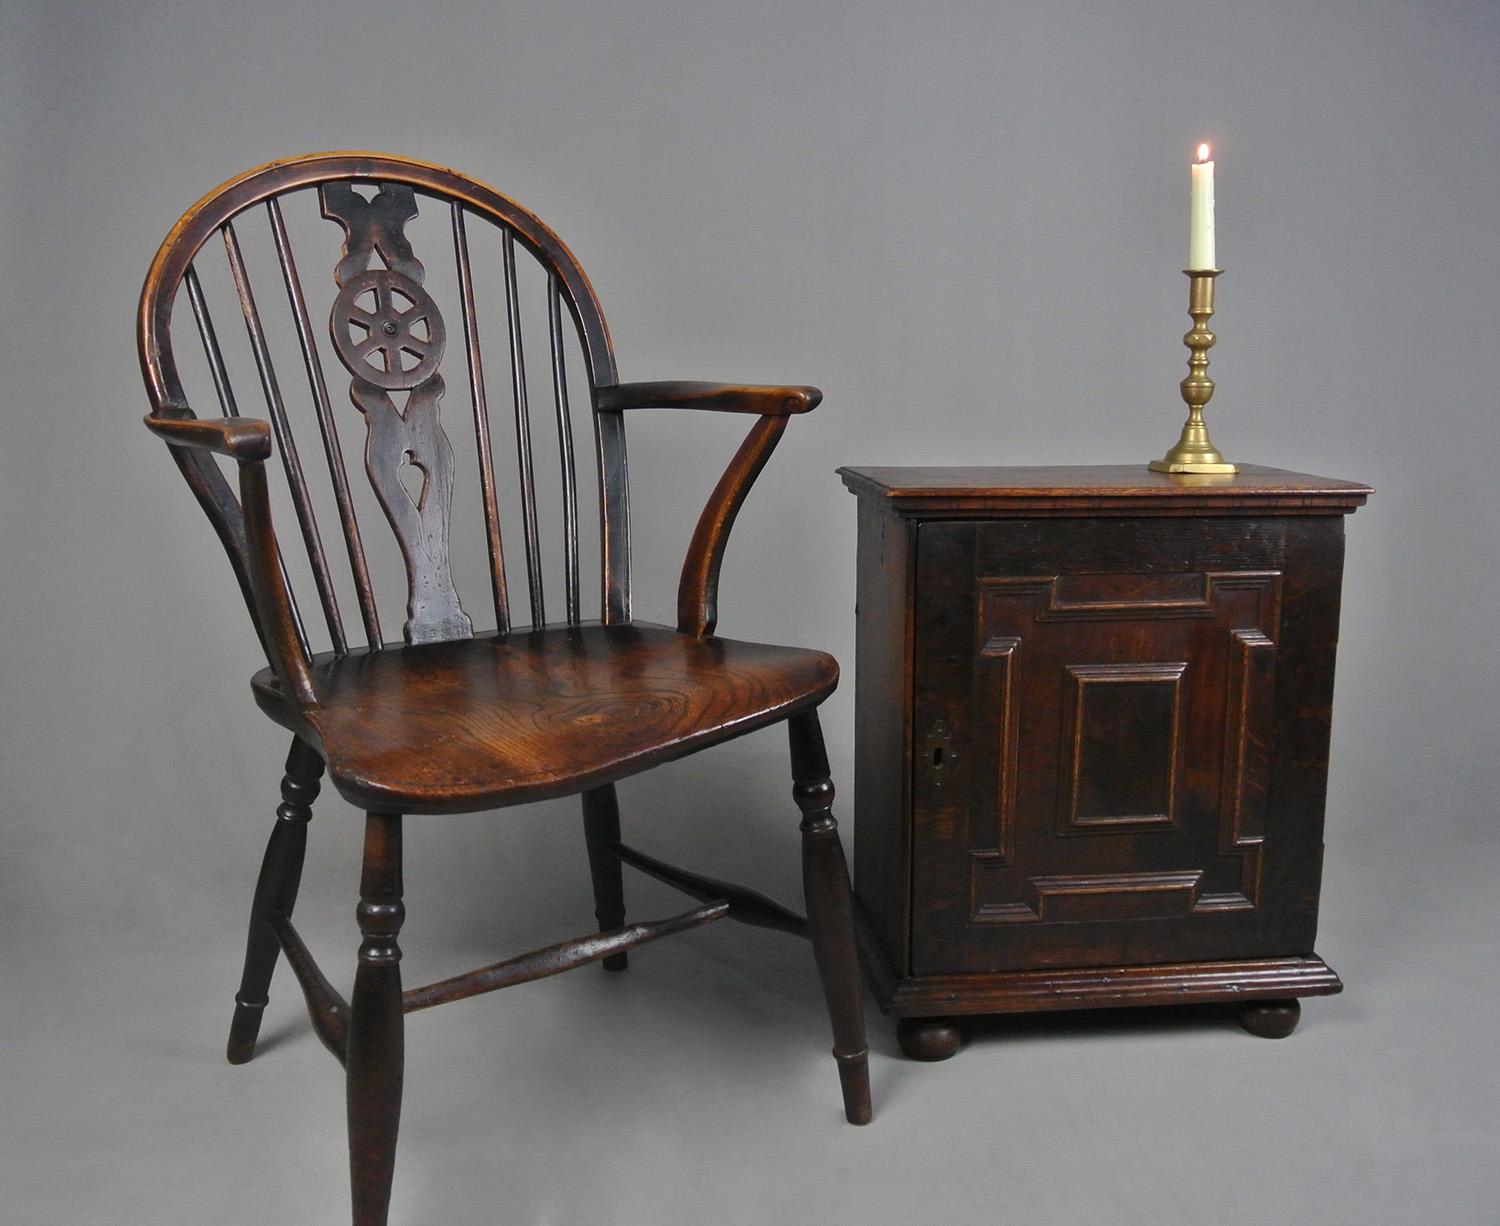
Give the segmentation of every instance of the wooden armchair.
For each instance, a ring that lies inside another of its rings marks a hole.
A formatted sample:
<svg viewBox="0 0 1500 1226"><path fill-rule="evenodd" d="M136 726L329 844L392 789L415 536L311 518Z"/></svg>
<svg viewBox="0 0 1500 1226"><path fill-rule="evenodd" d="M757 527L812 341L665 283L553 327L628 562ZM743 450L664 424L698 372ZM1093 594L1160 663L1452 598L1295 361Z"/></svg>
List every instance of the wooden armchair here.
<svg viewBox="0 0 1500 1226"><path fill-rule="evenodd" d="M480 183L441 167L378 154L332 152L268 164L215 189L176 223L149 269L140 304L138 342L151 409L145 424L163 440L224 543L270 664L251 681L261 710L293 733L277 816L252 903L248 947L227 1050L231 1063L251 1059L277 955L285 951L320 1039L345 1066L355 1226L386 1222L402 1089L404 1014L595 962L624 971L631 947L725 917L809 938L823 983L848 1121L867 1123L871 1108L846 863L830 808L834 796L816 711L838 682L836 661L819 652L725 640L714 635L719 570L736 513L793 415L813 410L822 396L815 388L618 382L611 344L593 289L566 246L529 211ZM460 813L579 793L599 931L406 992L401 989L402 816ZM747 889L674 868L621 842L615 780L782 720L789 724L794 798L800 811L807 918ZM681 572L676 629L632 620L625 416L645 407L749 414L756 420L701 513ZM387 643L339 433L355 412L335 409L282 203L295 196L341 228L329 330L354 409L365 419L365 471L398 543L408 582L402 642ZM463 493L483 510L495 631L477 632L456 591L448 544L456 460L439 410L448 324L408 233L420 202L447 223L477 455L478 488ZM319 969L291 923L311 809L325 771L340 794L367 812L358 920L363 939L347 1004ZM518 259L529 253L541 268L527 272L546 288L545 314L561 488L563 621L548 622ZM254 212L265 220L289 311L280 336L295 339L327 463L327 493L344 539L347 573L321 542L313 466L302 464L275 354L278 335L262 314L236 226ZM505 524L490 426L469 226L500 256L520 513ZM578 462L569 401L569 344L587 376L597 468L601 618L582 620ZM268 420L243 417L197 262L221 240ZM317 628L303 617L289 573L304 558L277 545L270 490L274 450L331 649L316 651ZM625 923L622 862L686 892L698 905L670 919ZM191 315L220 416L195 416L172 347L173 320ZM520 529L530 627L513 625L503 529ZM340 615L340 593L357 603L365 644L351 644ZM237 468L238 499L225 474Z"/></svg>

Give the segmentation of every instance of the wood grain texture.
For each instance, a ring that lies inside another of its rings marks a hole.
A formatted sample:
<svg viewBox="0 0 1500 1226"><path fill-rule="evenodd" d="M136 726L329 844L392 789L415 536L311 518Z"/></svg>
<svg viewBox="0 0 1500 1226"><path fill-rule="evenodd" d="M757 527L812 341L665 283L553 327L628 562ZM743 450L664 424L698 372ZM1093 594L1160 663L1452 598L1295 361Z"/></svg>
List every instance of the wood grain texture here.
<svg viewBox="0 0 1500 1226"><path fill-rule="evenodd" d="M658 381L620 384L599 388L598 403L600 408L613 411L647 408L692 409L772 416L784 416L810 412L822 401L822 392L815 387L750 385L693 381Z"/></svg>
<svg viewBox="0 0 1500 1226"><path fill-rule="evenodd" d="M710 496L696 526L682 570L678 595L678 630L698 637L714 634L718 618L718 587L721 569L733 524L757 476L763 470L785 429L785 418L761 417L751 429Z"/></svg>
<svg viewBox="0 0 1500 1226"><path fill-rule="evenodd" d="M328 760L330 780L345 798L366 808L381 805L411 813L460 812L585 791L683 754L775 722L826 697L837 683L837 664L824 653L718 639L693 639L663 627L636 623L625 626L592 625L488 636L413 650L317 657L310 672L321 705L301 713ZM275 719L295 722L266 669L253 680L258 699Z"/></svg>
<svg viewBox="0 0 1500 1226"><path fill-rule="evenodd" d="M329 318L335 349L351 376L350 397L367 421L366 469L379 500L396 534L408 576L407 620L402 633L410 645L471 637L473 624L462 608L451 574L448 544L453 488L454 450L439 420L439 404L446 387L439 371L447 337L442 313L423 287L426 273L403 231L418 210L411 186L385 183L368 203L346 183L327 183L320 188L324 217L340 222L345 231L344 252L334 276L341 288ZM408 464L420 475L418 493L411 493L402 478ZM392 401L392 392L408 394L404 409Z"/></svg>
<svg viewBox="0 0 1500 1226"><path fill-rule="evenodd" d="M618 380L608 332L591 285L569 250L535 215L493 189L441 166L382 154L351 152L318 154L267 164L236 178L198 201L172 228L147 273L137 317L137 333L141 362L154 418L193 418L180 377L171 326L174 303L184 284L202 321L208 319L197 278L188 276L194 259L208 240L247 210L300 189L332 185L346 190L363 206L353 184L379 184L433 196L502 231L539 261L558 287L559 298L578 332L590 388ZM608 620L628 621L630 605L628 489L624 434L618 415L595 421L600 467L601 581ZM228 552L253 617L256 606L250 586L242 513L222 472L189 452L174 455ZM404 222L400 212L383 205L355 241L344 268L349 277L380 271L368 267L382 246L372 233ZM410 273L404 249L392 257ZM226 416L233 400L225 376ZM222 361L212 367L216 383L224 372ZM256 626L263 640L274 635L266 626Z"/></svg>
<svg viewBox="0 0 1500 1226"><path fill-rule="evenodd" d="M439 166L376 154L335 152L268 164L227 183L195 204L172 229L148 271L137 319L140 358L152 409L145 424L165 442L224 545L270 665L251 680L258 705L297 736L283 784L283 804L256 893L229 1058L248 1059L279 953L297 976L318 1038L345 1064L353 1217L356 1226L384 1226L389 1210L404 1074L404 1012L498 989L596 960L623 969L628 948L726 916L811 937L831 1019L847 1118L868 1121L870 1101L846 863L829 806L834 795L813 708L835 689L838 665L824 653L716 638L717 578L736 513L791 416L811 409L822 396L814 388L685 383L640 384L618 391L613 351L592 289L568 251L533 215L491 189ZM578 792L584 794L585 832L600 930L403 994L398 937L403 923L401 833L404 814L470 812ZM791 720L795 794L801 812L808 921L746 888L674 869L622 848L615 779L779 721ZM566 625L512 633L467 229L477 219L499 230L507 292L532 617L542 623L541 532L530 452L516 262L522 249L542 263L560 459ZM623 410L648 406L748 413L758 418L700 516L680 584L686 632L631 621L629 503ZM311 188L343 233L329 333L367 427L366 470L407 564L407 616L403 644L384 643L331 403L281 203L285 194ZM447 553L455 469L452 445L439 420L447 326L407 232L421 199L436 198L449 215L480 460L480 482L499 631L477 639L458 599ZM268 340L232 224L257 205L264 204L334 489L369 648L348 651ZM324 766L337 791L368 811L357 921L362 936L353 992L345 1003L291 923L310 807ZM564 305L582 345L598 463L601 623L581 625L577 492L564 335ZM242 419L193 260L222 233L271 420ZM272 521L269 456L278 450L329 621L334 651L313 657ZM185 287L223 418L199 421L182 390L171 339L174 300ZM625 924L621 857L684 889L721 895L667 921ZM239 498L215 458L238 462Z"/></svg>
<svg viewBox="0 0 1500 1226"><path fill-rule="evenodd" d="M1296 958L1253 959L1072 969L1064 968L902 978L877 970L871 975L886 1011L899 1017L1041 1012L1059 1010L1213 1003L1337 994L1344 989L1341 980L1319 956L1312 955Z"/></svg>
<svg viewBox="0 0 1500 1226"><path fill-rule="evenodd" d="M887 1011L919 1020L960 1014L1262 998L1280 1000L1341 990L1339 978L1314 954L1345 515L1369 495L1366 485L1264 469L1197 485L1139 469L843 469L860 505L855 861L862 949Z"/></svg>
<svg viewBox="0 0 1500 1226"><path fill-rule="evenodd" d="M857 547L857 628L855 729L854 840L853 854L855 881L869 920L878 929L880 945L903 971L909 966L912 824L909 819L913 736L925 737L931 729L914 730L911 718L913 606L908 597L913 582L916 556L916 527L885 513L877 503L860 501Z"/></svg>
<svg viewBox="0 0 1500 1226"><path fill-rule="evenodd" d="M261 420L239 417L227 417L222 419L166 418L148 415L144 420L148 429L174 447L207 451L240 461L257 461L269 458L271 451L271 433L268 424Z"/></svg>
<svg viewBox="0 0 1500 1226"><path fill-rule="evenodd" d="M888 501L895 512L926 517L1017 514L1030 517L1092 513L1197 515L1220 514L1323 514L1354 511L1375 491L1363 484L1246 464L1236 476L1173 475L1151 472L1143 465L1012 467L846 467L838 470L846 486L858 496Z"/></svg>

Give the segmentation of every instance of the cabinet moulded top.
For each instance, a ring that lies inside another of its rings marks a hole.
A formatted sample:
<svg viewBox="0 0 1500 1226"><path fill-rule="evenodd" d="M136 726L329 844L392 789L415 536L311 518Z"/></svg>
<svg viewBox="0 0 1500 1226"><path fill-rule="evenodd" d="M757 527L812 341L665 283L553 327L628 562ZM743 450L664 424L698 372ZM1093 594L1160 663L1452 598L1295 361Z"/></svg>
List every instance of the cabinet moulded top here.
<svg viewBox="0 0 1500 1226"><path fill-rule="evenodd" d="M842 467L838 471L845 485L860 498L882 503L894 514L915 516L1022 515L1307 515L1348 514L1363 505L1374 489L1360 483L1254 465L1242 465L1237 474L1208 476L1159 474L1140 464L1083 466Z"/></svg>

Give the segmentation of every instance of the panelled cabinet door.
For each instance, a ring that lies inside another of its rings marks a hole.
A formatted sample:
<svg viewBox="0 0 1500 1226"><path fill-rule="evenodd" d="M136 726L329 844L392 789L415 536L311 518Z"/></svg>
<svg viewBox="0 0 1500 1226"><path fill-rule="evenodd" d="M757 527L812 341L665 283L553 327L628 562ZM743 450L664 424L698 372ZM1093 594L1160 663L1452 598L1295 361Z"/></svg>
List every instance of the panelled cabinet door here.
<svg viewBox="0 0 1500 1226"><path fill-rule="evenodd" d="M1159 519L924 521L917 532L912 765L913 873L911 972L916 975L1020 968L1114 966L1311 952L1321 857L1321 796L1300 795L1306 745L1325 756L1342 527L1341 519ZM1286 795L1268 795L1273 778Z"/></svg>

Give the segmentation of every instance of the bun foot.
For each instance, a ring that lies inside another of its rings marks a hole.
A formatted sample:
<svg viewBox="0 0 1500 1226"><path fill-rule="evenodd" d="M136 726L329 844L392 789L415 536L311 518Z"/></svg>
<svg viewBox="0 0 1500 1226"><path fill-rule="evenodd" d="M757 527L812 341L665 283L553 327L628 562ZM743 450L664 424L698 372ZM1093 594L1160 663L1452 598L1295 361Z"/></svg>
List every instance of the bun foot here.
<svg viewBox="0 0 1500 1226"><path fill-rule="evenodd" d="M953 1056L961 1047L961 1035L955 1019L946 1017L903 1018L898 1021L896 1032L897 1041L904 1054L914 1060L929 1062L945 1060Z"/></svg>
<svg viewBox="0 0 1500 1226"><path fill-rule="evenodd" d="M1239 1020L1243 1028L1250 1033L1262 1038L1279 1039L1289 1036L1296 1027L1300 1018L1300 1004L1296 999L1255 1001L1246 1004L1240 1009Z"/></svg>

